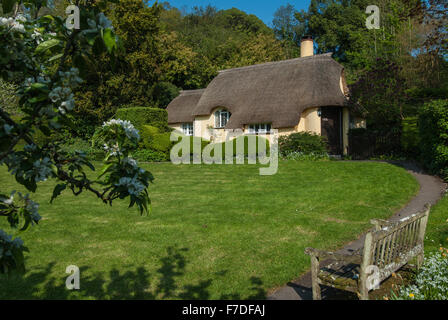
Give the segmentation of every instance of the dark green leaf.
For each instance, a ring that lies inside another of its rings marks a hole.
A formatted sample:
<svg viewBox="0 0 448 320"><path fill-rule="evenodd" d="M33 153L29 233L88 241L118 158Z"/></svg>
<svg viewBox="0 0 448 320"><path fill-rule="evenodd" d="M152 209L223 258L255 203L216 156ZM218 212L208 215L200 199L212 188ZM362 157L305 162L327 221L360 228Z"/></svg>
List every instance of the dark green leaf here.
<svg viewBox="0 0 448 320"><path fill-rule="evenodd" d="M60 44L60 41L56 39L51 39L46 41L45 41L38 45L35 51L36 54L40 54Z"/></svg>
<svg viewBox="0 0 448 320"><path fill-rule="evenodd" d="M59 184L57 185L56 185L53 191L53 193L52 197L50 201L51 204L55 198L56 199L64 190L65 190L67 185L65 184Z"/></svg>

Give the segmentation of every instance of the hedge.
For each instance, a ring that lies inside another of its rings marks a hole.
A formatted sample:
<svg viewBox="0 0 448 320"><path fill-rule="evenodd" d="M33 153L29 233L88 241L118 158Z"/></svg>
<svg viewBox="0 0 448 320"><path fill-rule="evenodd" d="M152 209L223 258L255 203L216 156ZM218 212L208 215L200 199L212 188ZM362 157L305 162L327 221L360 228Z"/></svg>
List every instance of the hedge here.
<svg viewBox="0 0 448 320"><path fill-rule="evenodd" d="M311 132L297 132L299 133L294 133L287 136L283 136L279 137L279 151L282 156L286 156L291 153L296 153L298 152L305 155L310 154L327 154L327 144L325 138L319 135L315 134Z"/></svg>
<svg viewBox="0 0 448 320"><path fill-rule="evenodd" d="M242 139L244 139L244 157L248 157L249 149L248 145L249 141L249 137L255 137L253 136L241 136L234 139L232 141L233 151L233 155L236 156L237 154L237 148L238 142ZM261 145L265 145L264 149L260 150L260 153L264 153L265 150L266 155L269 155L270 147L269 142L267 139L257 136L255 136L256 150L257 155L259 151L259 144ZM226 144L227 143L223 142L217 144L221 146L222 154L222 158L225 159L225 150ZM213 156L215 152L211 151L211 156ZM216 145L213 147L216 148Z"/></svg>
<svg viewBox="0 0 448 320"><path fill-rule="evenodd" d="M419 119L420 149L420 156L424 166L432 172L432 173L441 175L443 178L448 179L448 99L442 100L434 100L425 104L420 110Z"/></svg>
<svg viewBox="0 0 448 320"><path fill-rule="evenodd" d="M166 110L158 108L138 107L127 107L118 109L116 113L115 118L129 121L140 131L142 131L144 125L151 125L156 127L165 132L167 131L168 114Z"/></svg>

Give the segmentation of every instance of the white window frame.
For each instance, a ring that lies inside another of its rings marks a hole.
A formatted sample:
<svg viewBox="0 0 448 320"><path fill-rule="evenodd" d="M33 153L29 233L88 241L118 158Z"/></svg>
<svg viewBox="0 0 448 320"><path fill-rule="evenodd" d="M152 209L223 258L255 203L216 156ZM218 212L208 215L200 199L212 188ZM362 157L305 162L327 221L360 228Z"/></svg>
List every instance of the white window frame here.
<svg viewBox="0 0 448 320"><path fill-rule="evenodd" d="M224 109L219 109L221 110L218 110L214 113L215 117L215 129L224 129L227 124L231 116L231 113L228 111Z"/></svg>
<svg viewBox="0 0 448 320"><path fill-rule="evenodd" d="M264 124L252 124L248 126L248 133L251 134L259 135L260 134L270 134L271 130L271 124L267 123L262 123Z"/></svg>
<svg viewBox="0 0 448 320"><path fill-rule="evenodd" d="M182 131L185 136L193 136L194 134L194 123L183 123L182 126Z"/></svg>

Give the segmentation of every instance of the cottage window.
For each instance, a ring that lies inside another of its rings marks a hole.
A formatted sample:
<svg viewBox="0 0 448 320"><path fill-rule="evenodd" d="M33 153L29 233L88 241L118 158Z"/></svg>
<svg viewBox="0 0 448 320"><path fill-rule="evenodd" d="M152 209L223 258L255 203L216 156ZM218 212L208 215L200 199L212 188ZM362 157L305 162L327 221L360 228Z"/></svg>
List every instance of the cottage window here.
<svg viewBox="0 0 448 320"><path fill-rule="evenodd" d="M229 121L231 114L229 111L222 109L215 112L215 128L224 128L227 124L228 120Z"/></svg>
<svg viewBox="0 0 448 320"><path fill-rule="evenodd" d="M184 135L189 136L193 136L193 123L185 123L183 124L182 125L182 131Z"/></svg>
<svg viewBox="0 0 448 320"><path fill-rule="evenodd" d="M248 132L250 134L269 134L271 130L271 124L252 124L254 125L249 125Z"/></svg>

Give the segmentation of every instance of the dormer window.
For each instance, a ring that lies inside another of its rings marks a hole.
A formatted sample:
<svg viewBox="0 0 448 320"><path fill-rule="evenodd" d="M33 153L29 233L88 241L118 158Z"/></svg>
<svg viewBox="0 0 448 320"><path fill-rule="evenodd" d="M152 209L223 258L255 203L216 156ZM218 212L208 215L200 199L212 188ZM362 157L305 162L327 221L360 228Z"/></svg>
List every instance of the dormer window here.
<svg viewBox="0 0 448 320"><path fill-rule="evenodd" d="M224 109L219 109L221 110L218 110L214 113L215 117L215 128L220 129L225 128L226 125L230 118L231 114L230 112Z"/></svg>
<svg viewBox="0 0 448 320"><path fill-rule="evenodd" d="M252 124L254 125L249 125L248 129L248 133L251 134L269 134L271 130L271 124Z"/></svg>

